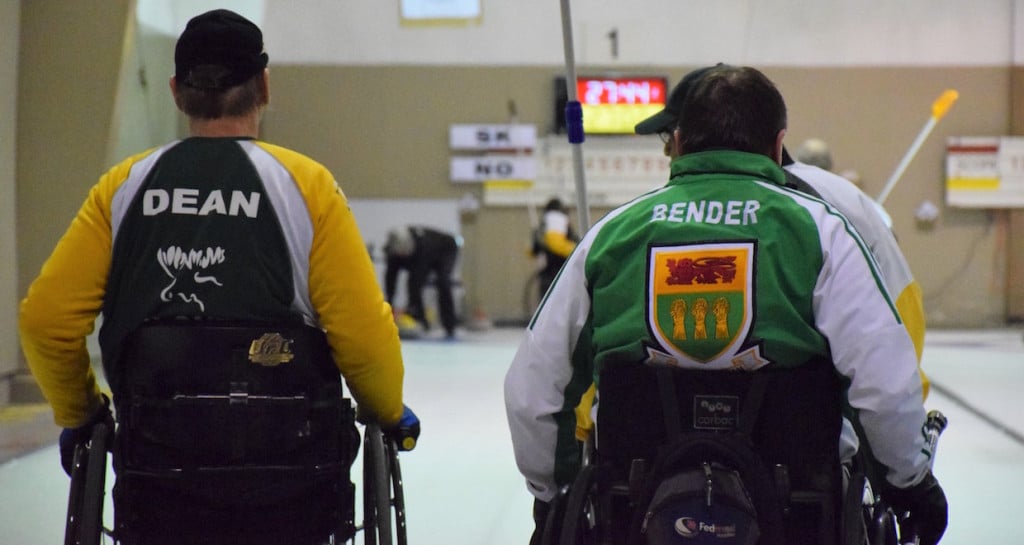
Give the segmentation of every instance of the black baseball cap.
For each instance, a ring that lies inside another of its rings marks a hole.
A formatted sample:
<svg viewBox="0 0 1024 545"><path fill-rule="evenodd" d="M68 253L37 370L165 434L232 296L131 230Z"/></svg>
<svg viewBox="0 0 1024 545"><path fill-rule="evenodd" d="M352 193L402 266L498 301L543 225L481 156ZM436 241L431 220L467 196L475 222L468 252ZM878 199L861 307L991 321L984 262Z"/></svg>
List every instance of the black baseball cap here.
<svg viewBox="0 0 1024 545"><path fill-rule="evenodd" d="M241 84L259 73L267 66L268 56L264 51L263 37L260 29L248 19L230 10L218 9L201 14L191 19L177 41L175 49L175 77L179 84L206 89L224 89ZM216 81L205 79L198 81L192 77L193 69L205 65L220 66L228 69L228 75Z"/></svg>
<svg viewBox="0 0 1024 545"><path fill-rule="evenodd" d="M719 62L718 64L697 69L689 73L678 83L669 96L664 109L638 123L635 127L635 134L654 134L671 131L679 121L679 116L688 93L699 80L708 72L713 69L725 65Z"/></svg>

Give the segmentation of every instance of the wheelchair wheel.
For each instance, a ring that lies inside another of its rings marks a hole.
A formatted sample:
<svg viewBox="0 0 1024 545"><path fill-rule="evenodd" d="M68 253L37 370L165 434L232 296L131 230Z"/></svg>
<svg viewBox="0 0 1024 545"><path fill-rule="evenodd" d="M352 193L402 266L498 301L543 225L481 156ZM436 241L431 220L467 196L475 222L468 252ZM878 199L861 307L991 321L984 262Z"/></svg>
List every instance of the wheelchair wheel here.
<svg viewBox="0 0 1024 545"><path fill-rule="evenodd" d="M897 533L897 517L885 502L877 502L870 511L870 513L866 513L867 541L870 545L899 545Z"/></svg>
<svg viewBox="0 0 1024 545"><path fill-rule="evenodd" d="M384 441L385 449L389 463L390 470L392 499L391 500L394 517L393 525L397 545L407 545L407 539L404 494L404 485L402 479L400 465L398 457L399 450L394 440L389 439Z"/></svg>
<svg viewBox="0 0 1024 545"><path fill-rule="evenodd" d="M407 545L403 489L397 448L393 441L387 438L375 423L366 426L364 441L363 482L363 503L364 515L363 528L365 545Z"/></svg>
<svg viewBox="0 0 1024 545"><path fill-rule="evenodd" d="M594 502L596 497L594 474L595 466L587 465L582 468L569 494L566 505L566 517L561 529L560 545L591 545L596 542L596 515Z"/></svg>
<svg viewBox="0 0 1024 545"><path fill-rule="evenodd" d="M65 545L99 545L103 531L102 520L107 468L107 452L110 432L104 424L97 424L88 445L78 445L74 454L65 531Z"/></svg>
<svg viewBox="0 0 1024 545"><path fill-rule="evenodd" d="M584 465L571 486L563 488L552 502L551 509L541 535L541 545L591 545L597 542L596 536L595 481L595 465Z"/></svg>

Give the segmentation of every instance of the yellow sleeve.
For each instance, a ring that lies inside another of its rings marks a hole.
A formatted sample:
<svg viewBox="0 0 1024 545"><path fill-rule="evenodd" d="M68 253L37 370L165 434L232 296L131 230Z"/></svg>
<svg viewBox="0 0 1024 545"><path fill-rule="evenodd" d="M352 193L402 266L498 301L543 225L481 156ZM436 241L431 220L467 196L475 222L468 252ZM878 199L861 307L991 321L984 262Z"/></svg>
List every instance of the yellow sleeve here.
<svg viewBox="0 0 1024 545"><path fill-rule="evenodd" d="M580 442L585 442L593 431L594 427L594 423L591 417L591 411L596 390L596 386L593 383L584 393L581 398L580 402L574 410L576 417L576 427L575 436Z"/></svg>
<svg viewBox="0 0 1024 545"><path fill-rule="evenodd" d="M123 162L106 173L90 191L84 203L32 284L20 306L19 321L20 342L29 368L54 412L55 423L60 427L73 428L82 425L101 405L100 393L86 346L86 338L93 330L96 317L101 310L110 263L112 241L110 212L113 195L140 154Z"/></svg>
<svg viewBox="0 0 1024 545"><path fill-rule="evenodd" d="M911 281L899 295L896 301L896 305L904 326L912 340L915 348L918 361L918 368L921 378L923 396L926 400L930 389L930 381L921 367L926 325L920 285L915 281Z"/></svg>
<svg viewBox="0 0 1024 545"><path fill-rule="evenodd" d="M316 162L296 153L260 142L260 145L272 152L291 172L306 200L314 230L309 272L310 300L327 335L335 361L362 415L375 419L386 427L397 423L403 411L403 385L404 369L398 332L390 306L385 300L366 246L346 198L328 171Z"/></svg>
<svg viewBox="0 0 1024 545"><path fill-rule="evenodd" d="M545 232L544 237L544 244L551 252L561 257L568 257L575 247L576 243L569 239L565 233L551 230Z"/></svg>

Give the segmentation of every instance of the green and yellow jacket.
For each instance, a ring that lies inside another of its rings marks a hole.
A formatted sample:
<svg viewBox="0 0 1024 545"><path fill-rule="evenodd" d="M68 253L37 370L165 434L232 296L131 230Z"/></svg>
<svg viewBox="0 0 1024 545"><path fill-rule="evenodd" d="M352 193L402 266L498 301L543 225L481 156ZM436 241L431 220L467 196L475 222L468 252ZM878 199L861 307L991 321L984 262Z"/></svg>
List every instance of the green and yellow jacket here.
<svg viewBox="0 0 1024 545"><path fill-rule="evenodd" d="M115 364L124 337L146 319L181 316L213 319L266 320L300 323L325 329L334 359L362 413L387 425L397 422L402 412L403 365L398 336L389 305L384 300L370 258L344 194L324 166L294 151L251 139L193 137L128 158L100 177L20 305L20 338L28 365L54 410L56 423L64 428L80 426L100 404L99 391L85 343L99 314L103 313L99 341L105 368Z"/></svg>

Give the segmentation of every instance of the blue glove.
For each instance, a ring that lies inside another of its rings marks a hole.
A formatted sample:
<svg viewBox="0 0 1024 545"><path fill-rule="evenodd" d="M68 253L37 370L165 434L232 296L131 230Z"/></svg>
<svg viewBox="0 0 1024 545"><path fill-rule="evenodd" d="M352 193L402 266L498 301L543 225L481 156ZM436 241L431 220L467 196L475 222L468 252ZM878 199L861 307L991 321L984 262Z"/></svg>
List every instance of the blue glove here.
<svg viewBox="0 0 1024 545"><path fill-rule="evenodd" d="M385 432L387 436L394 439L399 451L411 451L415 446L420 434L420 420L409 407L403 405L403 413L398 423L394 428L390 429Z"/></svg>
<svg viewBox="0 0 1024 545"><path fill-rule="evenodd" d="M77 428L66 428L62 430L59 439L59 445L61 464L67 475L71 476L75 450L78 445L86 443L90 441L95 426L100 423L105 424L110 432L114 431L114 420L109 408L110 400L106 395L102 395L103 404L90 419L86 424Z"/></svg>

